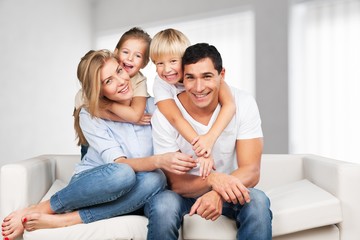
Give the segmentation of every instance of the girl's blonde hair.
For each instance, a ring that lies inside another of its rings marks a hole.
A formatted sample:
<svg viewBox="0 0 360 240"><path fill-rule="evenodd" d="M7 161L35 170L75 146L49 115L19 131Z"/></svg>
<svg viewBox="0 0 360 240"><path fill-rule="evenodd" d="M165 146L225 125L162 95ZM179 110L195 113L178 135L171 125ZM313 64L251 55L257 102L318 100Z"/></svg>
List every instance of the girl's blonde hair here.
<svg viewBox="0 0 360 240"><path fill-rule="evenodd" d="M77 72L77 76L82 88L83 99L87 99L86 100L83 106L87 109L91 116L95 116L102 105L108 103L109 100L101 97L101 83L100 74L101 70L105 64L109 59L115 59L117 62L118 60L115 55L111 52L107 50L99 50L97 51L91 50L82 57L78 65ZM81 108L80 107L74 111L74 126L77 138L78 138L78 145L86 145L87 143L85 138L81 130L79 122L79 115Z"/></svg>
<svg viewBox="0 0 360 240"><path fill-rule="evenodd" d="M149 34L139 27L136 27L132 28L123 34L119 40L119 41L116 46L116 49L119 50L124 43L125 42L130 39L136 39L144 41L144 42L146 45L146 52L145 50L144 60L142 68L146 67L149 61L149 47L151 42L151 38Z"/></svg>
<svg viewBox="0 0 360 240"><path fill-rule="evenodd" d="M182 57L187 47L190 46L190 42L186 36L181 32L174 29L170 28L161 31L156 34L153 38L150 45L150 57L153 62L156 63L156 61L166 55Z"/></svg>

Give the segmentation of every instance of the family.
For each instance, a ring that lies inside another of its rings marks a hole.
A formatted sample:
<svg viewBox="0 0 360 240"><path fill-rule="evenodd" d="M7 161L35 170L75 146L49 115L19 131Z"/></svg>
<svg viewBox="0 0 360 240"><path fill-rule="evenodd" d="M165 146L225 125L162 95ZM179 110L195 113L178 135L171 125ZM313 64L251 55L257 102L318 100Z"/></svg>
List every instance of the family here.
<svg viewBox="0 0 360 240"><path fill-rule="evenodd" d="M45 201L14 212L4 218L2 225L3 240L12 240L23 234L24 230L33 231L38 229L63 227L83 223L88 223L117 216L131 214L143 214L149 219L147 239L178 239L183 216L197 214L207 220L216 220L221 214L235 220L238 228L237 239L272 239L272 216L269 199L263 192L255 188L260 176L260 164L263 145L260 115L255 100L250 94L226 85L221 55L214 46L204 43L192 45L184 34L174 29L166 29L156 34L153 39L141 28L135 27L123 34L113 52L106 50L91 50L82 57L78 66L77 75L82 87L76 97L74 116L74 124L81 148L81 158L68 185ZM150 58L155 65L157 73L153 88L154 98L147 93L146 77L139 71L147 65Z"/></svg>

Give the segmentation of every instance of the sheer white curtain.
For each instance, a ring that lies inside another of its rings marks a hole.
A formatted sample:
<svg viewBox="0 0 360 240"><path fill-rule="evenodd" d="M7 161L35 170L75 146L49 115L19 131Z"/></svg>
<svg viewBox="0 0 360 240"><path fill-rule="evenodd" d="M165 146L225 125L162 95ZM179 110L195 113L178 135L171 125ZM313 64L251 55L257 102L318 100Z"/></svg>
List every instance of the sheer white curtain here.
<svg viewBox="0 0 360 240"><path fill-rule="evenodd" d="M141 25L152 37L159 31L168 28L174 28L181 31L188 37L192 44L202 42L206 42L213 45L219 50L222 55L223 60L223 64L226 70L226 80L228 84L245 90L255 95L254 72L254 17L251 9L239 12L220 16L203 18L189 21L183 21L175 23L147 27ZM109 34L105 36L101 36L97 37L96 44L96 48L108 48L113 49L122 33L132 27L116 30L116 34ZM146 68L142 71L148 79L148 85L149 93L152 94L152 86L155 75L155 67L151 61Z"/></svg>
<svg viewBox="0 0 360 240"><path fill-rule="evenodd" d="M290 79L289 83L290 115L290 153L313 153L353 162L360 162L359 152L360 120L360 0L315 0L313 1L294 1L291 10L290 33Z"/></svg>

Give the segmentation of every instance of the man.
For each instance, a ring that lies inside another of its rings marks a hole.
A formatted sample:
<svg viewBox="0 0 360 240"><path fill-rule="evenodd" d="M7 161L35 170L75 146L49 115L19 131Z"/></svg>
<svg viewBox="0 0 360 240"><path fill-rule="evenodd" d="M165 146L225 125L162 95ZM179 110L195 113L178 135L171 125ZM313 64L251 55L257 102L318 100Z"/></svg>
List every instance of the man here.
<svg viewBox="0 0 360 240"><path fill-rule="evenodd" d="M252 188L258 183L260 175L260 164L263 145L262 137L261 122L256 102L251 96L237 89L232 89L236 107L235 115L214 145L212 152L216 168L205 180L199 176L187 174L176 174L165 171L171 191L167 190L154 196L145 206L145 214L149 218L148 233L148 239L178 239L178 232L183 216L188 213L192 215L197 214L206 219L216 220L221 214L236 220L238 228L237 239L250 239L259 240L272 238L270 201L262 191ZM185 51L182 61L185 91L179 94L175 99L176 103L184 116L199 134L203 134L207 132L220 112L219 95L220 80L224 79L225 71L222 66L221 56L215 47L207 44L202 43L191 46ZM154 147L156 154L172 151L179 151L194 156L191 145L177 132L160 112L156 111L152 118ZM174 166L180 169L184 164L174 162Z"/></svg>

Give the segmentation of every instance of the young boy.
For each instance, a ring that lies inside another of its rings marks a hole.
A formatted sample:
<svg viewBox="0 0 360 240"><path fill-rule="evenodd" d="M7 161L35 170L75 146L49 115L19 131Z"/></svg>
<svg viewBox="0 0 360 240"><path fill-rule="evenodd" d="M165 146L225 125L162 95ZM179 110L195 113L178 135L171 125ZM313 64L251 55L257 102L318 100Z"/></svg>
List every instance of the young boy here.
<svg viewBox="0 0 360 240"><path fill-rule="evenodd" d="M199 163L199 169L192 169L190 173L199 175L204 178L209 175L212 169L215 169L214 162L211 155L211 150L218 137L231 120L235 112L235 104L233 100L232 95L228 86L223 79L221 82L219 100L222 107L219 115L214 124L205 135L199 136L195 130L185 119L182 115L174 100L174 96L183 91L184 87L182 83L183 77L183 71L181 65L181 59L187 47L190 46L190 42L184 34L177 30L173 29L165 29L154 36L150 45L150 57L156 66L156 70L159 77L155 77L153 88L155 103L160 111L187 141L192 144L194 152L196 153ZM201 94L194 96L200 101L203 94L212 94L206 89L197 89ZM202 76L206 79L207 76Z"/></svg>

